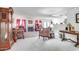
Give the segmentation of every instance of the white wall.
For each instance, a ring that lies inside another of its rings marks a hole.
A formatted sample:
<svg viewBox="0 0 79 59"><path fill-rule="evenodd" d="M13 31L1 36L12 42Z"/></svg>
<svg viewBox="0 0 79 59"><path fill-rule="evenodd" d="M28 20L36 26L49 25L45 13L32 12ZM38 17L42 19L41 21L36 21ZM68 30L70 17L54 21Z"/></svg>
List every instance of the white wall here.
<svg viewBox="0 0 79 59"><path fill-rule="evenodd" d="M16 25L16 20L19 19L21 20L24 19L26 20L26 32L28 29L27 30L28 26L33 26L34 28L34 21L33 24L29 25L28 24L28 20L32 18L27 18L27 16L23 15L18 14L20 15L16 14L14 14L13 17L14 21L13 22L13 26L15 29Z"/></svg>
<svg viewBox="0 0 79 59"><path fill-rule="evenodd" d="M75 28L76 31L79 31L79 23L76 23L76 13L79 13L79 8L75 8L71 9L69 12L68 10L67 19L67 23L71 23Z"/></svg>
<svg viewBox="0 0 79 59"><path fill-rule="evenodd" d="M48 17L39 17L41 16L31 17L29 15L29 17L25 15L22 15L14 13L13 18L13 26L15 29L16 25L16 20L19 19L21 20L24 19L26 20L26 30L29 30L27 29L29 25L30 27L31 26L35 27L35 20L39 19L42 20L42 26L44 22L50 22L51 19ZM28 25L28 20L33 20L33 24L30 25L29 23Z"/></svg>
<svg viewBox="0 0 79 59"><path fill-rule="evenodd" d="M33 17L29 17L25 15L22 15L14 13L13 18L14 18L13 27L17 26L16 25L16 19L22 19L20 20L25 19L26 19L26 29L27 31L28 21L30 19L34 20L33 21L33 24L30 26L34 26L34 21L37 19L41 19L44 24L45 20L46 22L50 22L53 18L47 17L38 17L40 16ZM76 31L79 31L79 23L76 23L76 17L75 17L77 12L78 14L79 12L79 8L72 8L72 9L68 11L66 17L67 15L67 24L70 23L74 26ZM54 30L57 31L58 30L62 30L63 29L64 31L66 24L62 25L56 25L58 24L54 25L55 26ZM67 34L66 37L68 37L74 40L76 40L76 36ZM59 23L59 20L58 21ZM43 24L42 23L42 25L43 25Z"/></svg>
<svg viewBox="0 0 79 59"><path fill-rule="evenodd" d="M67 23L71 23L75 28L75 31L79 31L79 23L76 23L76 13L79 13L79 8L74 8L70 10L69 10L67 14ZM72 40L76 41L77 36L69 34L66 35L67 38L71 38Z"/></svg>

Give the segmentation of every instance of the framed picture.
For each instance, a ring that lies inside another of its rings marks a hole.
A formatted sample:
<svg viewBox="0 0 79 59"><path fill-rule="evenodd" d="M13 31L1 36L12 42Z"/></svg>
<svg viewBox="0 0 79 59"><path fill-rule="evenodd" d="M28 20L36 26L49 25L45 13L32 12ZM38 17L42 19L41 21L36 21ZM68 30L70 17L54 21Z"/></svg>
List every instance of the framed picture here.
<svg viewBox="0 0 79 59"><path fill-rule="evenodd" d="M79 23L79 13L77 13L76 16L76 23Z"/></svg>
<svg viewBox="0 0 79 59"><path fill-rule="evenodd" d="M28 20L28 24L32 24L34 22L32 20Z"/></svg>

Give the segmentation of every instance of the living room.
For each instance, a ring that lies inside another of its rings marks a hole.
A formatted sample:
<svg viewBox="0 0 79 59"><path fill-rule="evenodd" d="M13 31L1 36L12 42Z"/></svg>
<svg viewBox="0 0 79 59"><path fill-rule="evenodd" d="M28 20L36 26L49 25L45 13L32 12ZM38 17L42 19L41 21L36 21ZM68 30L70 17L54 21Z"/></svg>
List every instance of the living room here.
<svg viewBox="0 0 79 59"><path fill-rule="evenodd" d="M12 38L13 43L12 44L8 43L12 40L8 39L3 39L7 37L8 37L8 36L4 30L5 34L0 35L3 37L2 35L4 35L4 38L2 39L0 39L1 43L0 50L7 50L8 48L8 51L68 51L79 50L78 45L79 47L79 38L78 40L79 36L78 37L79 33L79 27L78 29L79 23L78 25L79 21L79 8L77 7L11 7L8 9L12 9L8 11L12 11L11 10L13 11L8 13L12 13L11 16L12 14L12 21L10 25L9 26L11 25L13 27L11 27L14 34L10 34L14 36ZM2 10L7 8L1 8L1 11L0 12L4 12L6 11ZM6 28L6 26L4 25L3 23L1 27L2 27L3 29L3 25L5 26L4 28ZM5 21L1 21L0 23L7 22ZM3 42L6 42L6 40L9 42L5 43ZM5 15L3 14L4 17L2 18L5 18ZM9 14L9 19L11 17ZM8 14L7 12L6 14L8 15ZM21 29L18 28L20 27ZM23 37L20 37L21 36Z"/></svg>

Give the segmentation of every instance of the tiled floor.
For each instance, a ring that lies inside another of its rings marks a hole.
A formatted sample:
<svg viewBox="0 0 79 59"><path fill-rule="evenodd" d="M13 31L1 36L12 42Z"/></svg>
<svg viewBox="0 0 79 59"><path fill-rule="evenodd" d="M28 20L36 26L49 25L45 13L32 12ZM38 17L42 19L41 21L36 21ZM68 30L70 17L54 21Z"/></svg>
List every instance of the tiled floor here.
<svg viewBox="0 0 79 59"><path fill-rule="evenodd" d="M14 43L11 49L7 51L70 51L79 50L79 48L75 47L74 48L74 43L65 41L63 43L60 38L57 38L44 41L43 40L41 37L40 40L37 34L39 33L33 33L29 32L31 33L26 33L25 35L25 39L18 39L16 43ZM29 37L26 37L27 36ZM30 36L31 36L31 37L30 38Z"/></svg>

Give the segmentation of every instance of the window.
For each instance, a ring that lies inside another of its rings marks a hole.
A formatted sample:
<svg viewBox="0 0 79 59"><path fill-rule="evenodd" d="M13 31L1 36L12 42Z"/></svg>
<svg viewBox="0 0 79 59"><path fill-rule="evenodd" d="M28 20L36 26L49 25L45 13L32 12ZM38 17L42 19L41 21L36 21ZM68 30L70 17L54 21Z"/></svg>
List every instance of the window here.
<svg viewBox="0 0 79 59"><path fill-rule="evenodd" d="M43 27L46 28L48 28L50 24L48 23L50 22L44 22L44 23Z"/></svg>

